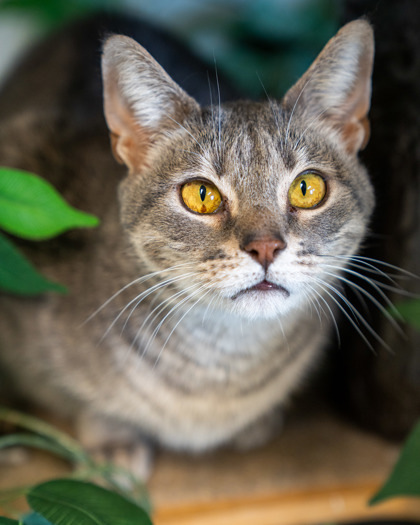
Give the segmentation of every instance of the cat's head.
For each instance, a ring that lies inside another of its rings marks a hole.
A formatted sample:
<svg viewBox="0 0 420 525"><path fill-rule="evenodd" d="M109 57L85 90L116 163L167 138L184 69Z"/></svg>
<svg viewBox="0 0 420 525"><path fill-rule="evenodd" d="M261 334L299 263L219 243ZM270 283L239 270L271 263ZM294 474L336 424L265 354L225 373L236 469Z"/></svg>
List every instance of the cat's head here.
<svg viewBox="0 0 420 525"><path fill-rule="evenodd" d="M175 273L161 273L162 279L179 275L172 285L194 300L211 301L247 317L269 317L286 314L326 290L334 272L330 266L343 266L344 258L354 253L365 235L374 200L371 184L356 155L370 137L367 116L370 103L373 39L372 29L366 21L358 20L343 27L327 45L306 73L288 92L282 101L240 102L202 108L178 86L143 48L128 37L112 36L104 45L103 64L105 113L116 159L126 164L129 173L121 185L120 200L122 221L137 256L150 273L176 267Z"/></svg>

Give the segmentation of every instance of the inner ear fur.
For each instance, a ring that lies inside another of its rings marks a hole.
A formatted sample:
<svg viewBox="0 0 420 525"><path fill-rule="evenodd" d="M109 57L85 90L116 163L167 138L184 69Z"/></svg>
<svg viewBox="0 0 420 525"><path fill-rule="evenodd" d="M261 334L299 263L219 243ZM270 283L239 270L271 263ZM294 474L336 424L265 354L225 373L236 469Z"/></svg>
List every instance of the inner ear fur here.
<svg viewBox="0 0 420 525"><path fill-rule="evenodd" d="M199 109L198 104L179 87L145 49L129 37L114 35L106 40L103 48L102 61L102 71L104 91L104 113L110 133L113 154L118 162L126 164L130 173L141 173L149 163L153 154L159 149L167 131L180 126L191 113Z"/></svg>
<svg viewBox="0 0 420 525"><path fill-rule="evenodd" d="M356 154L361 149L365 147L369 139L369 128L368 113L370 106L372 70L373 66L374 46L373 31L371 25L365 20L356 20L344 26L327 44L309 69L289 91L283 99L283 103L287 110L291 111L307 120L308 125L328 125L338 133L339 138L347 151L351 154Z"/></svg>

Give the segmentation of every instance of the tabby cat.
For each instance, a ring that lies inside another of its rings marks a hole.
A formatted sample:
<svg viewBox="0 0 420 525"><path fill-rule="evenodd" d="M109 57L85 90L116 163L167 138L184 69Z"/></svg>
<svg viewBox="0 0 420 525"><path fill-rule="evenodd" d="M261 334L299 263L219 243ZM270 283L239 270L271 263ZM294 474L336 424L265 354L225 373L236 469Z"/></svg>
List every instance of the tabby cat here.
<svg viewBox="0 0 420 525"><path fill-rule="evenodd" d="M129 170L125 177L107 150L105 127L97 114L94 126L85 126L82 112L74 105L70 109L44 87L31 86L38 104L21 104L20 110L10 111L11 103L0 105L0 164L33 170L51 180L72 204L98 215L102 222L98 230L73 232L34 249L26 247L31 258L46 275L69 286L68 296L52 294L30 300L1 296L0 338L2 370L11 388L42 405L75 418L83 442L92 449L111 445L128 450L131 460L146 440L179 450L202 451L230 442L250 446L266 440L283 404L317 362L331 331L336 279L365 236L375 201L367 173L357 154L367 144L373 49L373 33L368 21L357 20L346 25L330 41L306 73L280 101L215 103L203 108L174 81L143 47L129 37L114 35L105 41L102 58L105 115L115 159ZM57 93L66 91L67 76L52 79ZM40 76L36 69L30 77L34 83Z"/></svg>

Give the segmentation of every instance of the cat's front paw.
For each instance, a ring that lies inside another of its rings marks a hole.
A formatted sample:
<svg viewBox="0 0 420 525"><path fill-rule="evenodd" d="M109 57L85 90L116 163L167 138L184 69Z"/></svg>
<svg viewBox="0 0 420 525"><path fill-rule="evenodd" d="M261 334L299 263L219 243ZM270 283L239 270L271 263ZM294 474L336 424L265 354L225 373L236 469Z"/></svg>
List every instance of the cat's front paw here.
<svg viewBox="0 0 420 525"><path fill-rule="evenodd" d="M83 447L97 463L112 463L116 468L115 477L119 484L129 489L138 481L146 482L151 474L153 466L154 450L151 444L145 440L133 429L124 426L117 422L84 412L78 419L76 423L76 430L78 439ZM122 470L118 474L118 469Z"/></svg>

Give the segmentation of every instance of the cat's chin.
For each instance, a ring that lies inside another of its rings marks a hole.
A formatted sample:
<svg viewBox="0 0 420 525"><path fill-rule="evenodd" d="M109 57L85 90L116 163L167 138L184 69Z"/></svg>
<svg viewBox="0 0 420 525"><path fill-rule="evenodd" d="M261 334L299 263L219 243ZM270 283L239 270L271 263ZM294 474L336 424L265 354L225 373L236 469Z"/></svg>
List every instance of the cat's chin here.
<svg viewBox="0 0 420 525"><path fill-rule="evenodd" d="M234 296L231 300L231 307L236 315L253 320L260 319L270 319L283 316L289 313L294 306L294 302L288 291L282 288L268 290L248 289Z"/></svg>

